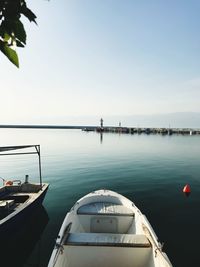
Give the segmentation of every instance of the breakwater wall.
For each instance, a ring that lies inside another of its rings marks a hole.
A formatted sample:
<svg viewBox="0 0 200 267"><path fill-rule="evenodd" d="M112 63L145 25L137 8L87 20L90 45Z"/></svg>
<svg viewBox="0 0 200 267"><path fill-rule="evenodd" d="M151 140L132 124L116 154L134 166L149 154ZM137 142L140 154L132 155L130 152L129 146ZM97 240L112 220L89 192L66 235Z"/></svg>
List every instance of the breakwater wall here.
<svg viewBox="0 0 200 267"><path fill-rule="evenodd" d="M131 134L139 134L143 133L148 134L169 134L167 135L176 134L195 135L200 135L200 128L152 128L132 127L119 127L107 126L103 127L93 126L80 126L60 125L0 125L0 128L6 128L27 129L78 129L89 132L90 131L99 132L103 133L104 132L118 133Z"/></svg>
<svg viewBox="0 0 200 267"><path fill-rule="evenodd" d="M143 134L141 133L148 134L166 134L170 135L174 134L191 135L200 135L200 129L188 128L147 128L129 127L95 127L97 128L91 127L87 127L82 130L87 131L106 132L120 133L131 134Z"/></svg>
<svg viewBox="0 0 200 267"><path fill-rule="evenodd" d="M60 125L0 125L0 128L8 128L25 129L80 129L82 130L87 128L88 129L91 127L89 126L76 126ZM93 127L94 130L97 127Z"/></svg>

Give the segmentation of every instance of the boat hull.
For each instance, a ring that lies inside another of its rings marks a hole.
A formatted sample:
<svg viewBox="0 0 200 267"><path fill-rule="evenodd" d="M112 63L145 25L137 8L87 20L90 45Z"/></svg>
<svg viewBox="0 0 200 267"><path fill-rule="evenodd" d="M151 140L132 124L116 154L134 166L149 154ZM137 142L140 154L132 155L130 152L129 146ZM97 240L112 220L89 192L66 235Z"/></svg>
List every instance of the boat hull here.
<svg viewBox="0 0 200 267"><path fill-rule="evenodd" d="M30 216L34 211L36 209L40 206L41 206L49 186L48 184L44 184L43 188L36 198L35 198L27 205L26 203L22 204L22 206L18 212L12 216L13 215L7 217L10 217L5 220L6 221L2 220L0 222L0 235L3 239L3 237L11 234L16 232L21 224L25 223L26 222L26 218Z"/></svg>
<svg viewBox="0 0 200 267"><path fill-rule="evenodd" d="M158 239L146 217L135 205L135 204L125 197L115 192L107 190L97 190L79 199L67 214L64 220L58 235L55 246L50 259L48 267L99 267L103 266L128 267L173 267L167 256L162 250L162 247Z"/></svg>
<svg viewBox="0 0 200 267"><path fill-rule="evenodd" d="M0 247L1 265L3 267L13 267L13 266L17 267L33 265L35 266L35 262L37 262L37 266L42 266L43 258L40 257L40 253L34 253L33 252L35 250L37 251L40 247L42 245L41 241L41 236L47 225L49 220L48 215L45 209L42 205L40 205L34 209L30 215L26 217L25 223L21 223L18 228L16 232L9 235L7 234L3 239L1 235ZM30 256L32 252L34 257Z"/></svg>

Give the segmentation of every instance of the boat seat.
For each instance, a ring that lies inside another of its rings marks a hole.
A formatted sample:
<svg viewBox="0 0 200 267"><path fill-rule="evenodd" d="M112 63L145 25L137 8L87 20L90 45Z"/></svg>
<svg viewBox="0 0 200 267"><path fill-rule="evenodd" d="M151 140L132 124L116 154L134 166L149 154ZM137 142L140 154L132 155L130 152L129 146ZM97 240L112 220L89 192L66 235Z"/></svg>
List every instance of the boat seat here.
<svg viewBox="0 0 200 267"><path fill-rule="evenodd" d="M14 200L0 200L0 209L4 209L9 208L14 204Z"/></svg>
<svg viewBox="0 0 200 267"><path fill-rule="evenodd" d="M122 205L118 205L113 203L105 202L94 202L96 203L92 203L85 205L81 206L77 211L77 214L82 215L107 215L116 216L129 216L133 217L134 216L134 212L129 208L126 207Z"/></svg>
<svg viewBox="0 0 200 267"><path fill-rule="evenodd" d="M101 246L122 247L135 247L142 248L151 247L151 245L148 239L145 235L124 234L118 234L98 233L69 233L67 238L65 242L65 245L78 246Z"/></svg>

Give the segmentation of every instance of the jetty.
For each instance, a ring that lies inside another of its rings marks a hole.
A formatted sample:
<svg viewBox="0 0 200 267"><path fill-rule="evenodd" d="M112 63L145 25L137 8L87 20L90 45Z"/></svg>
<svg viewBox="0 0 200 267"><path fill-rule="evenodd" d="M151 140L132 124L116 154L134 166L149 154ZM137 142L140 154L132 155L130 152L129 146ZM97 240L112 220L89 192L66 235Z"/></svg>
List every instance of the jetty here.
<svg viewBox="0 0 200 267"><path fill-rule="evenodd" d="M88 132L109 133L113 133L134 134L155 134L170 135L174 134L179 135L177 134L186 135L200 135L200 128L155 128L135 127L121 127L121 125L117 126L103 126L103 121L101 120L100 126L80 126L60 125L0 125L0 128L6 128L27 129L78 129Z"/></svg>
<svg viewBox="0 0 200 267"><path fill-rule="evenodd" d="M189 135L199 135L200 133L200 128L175 128L167 127L169 128L157 127L150 128L142 127L123 127L121 126L121 122L119 122L119 126L115 127L111 126L104 126L103 124L103 120L101 117L100 122L100 126L94 127L86 127L81 130L88 131L95 131L100 133L107 132L115 133L134 134L155 134L170 135L174 134Z"/></svg>
<svg viewBox="0 0 200 267"><path fill-rule="evenodd" d="M169 128L171 129L165 128L147 128L129 127L114 127L110 126L112 127L93 127L85 128L82 130L87 131L106 132L116 133L133 134L155 134L170 135L174 134L189 135L200 135L200 129L188 128Z"/></svg>

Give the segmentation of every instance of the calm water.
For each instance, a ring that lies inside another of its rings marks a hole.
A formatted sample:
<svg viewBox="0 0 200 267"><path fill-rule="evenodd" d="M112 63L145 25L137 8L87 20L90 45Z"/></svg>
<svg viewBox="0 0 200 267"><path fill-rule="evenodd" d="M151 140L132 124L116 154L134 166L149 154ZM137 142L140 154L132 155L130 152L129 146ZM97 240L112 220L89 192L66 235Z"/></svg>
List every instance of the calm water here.
<svg viewBox="0 0 200 267"><path fill-rule="evenodd" d="M200 136L189 136L133 135L104 134L101 138L100 134L92 132L87 133L76 130L28 130L0 129L0 146L23 144L41 144L43 181L50 183L50 187L44 202L44 209L39 210L27 221L25 229L20 229L15 241L8 239L9 252L11 244L15 243L15 259L1 256L1 267L47 266L54 244L55 239L65 215L77 199L95 189L105 188L119 192L133 201L148 218L161 242L164 242L164 249L175 267L183 267L200 266L199 250L200 200ZM35 180L38 174L37 170L37 156L30 155L26 156L0 157L0 176L7 178L21 178L28 174ZM188 198L183 195L182 188L187 182L191 185L192 193Z"/></svg>

